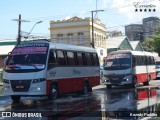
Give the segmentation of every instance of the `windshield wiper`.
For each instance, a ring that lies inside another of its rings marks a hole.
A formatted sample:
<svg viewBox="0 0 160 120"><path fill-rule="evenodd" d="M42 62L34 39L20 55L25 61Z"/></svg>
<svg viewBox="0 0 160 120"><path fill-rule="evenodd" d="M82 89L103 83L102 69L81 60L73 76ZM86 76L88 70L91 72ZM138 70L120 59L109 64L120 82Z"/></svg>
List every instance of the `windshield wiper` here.
<svg viewBox="0 0 160 120"><path fill-rule="evenodd" d="M21 69L21 67L17 66L8 66L8 68L14 69L18 68Z"/></svg>
<svg viewBox="0 0 160 120"><path fill-rule="evenodd" d="M34 64L27 64L25 65L32 66L37 69L35 70L39 70L38 69Z"/></svg>

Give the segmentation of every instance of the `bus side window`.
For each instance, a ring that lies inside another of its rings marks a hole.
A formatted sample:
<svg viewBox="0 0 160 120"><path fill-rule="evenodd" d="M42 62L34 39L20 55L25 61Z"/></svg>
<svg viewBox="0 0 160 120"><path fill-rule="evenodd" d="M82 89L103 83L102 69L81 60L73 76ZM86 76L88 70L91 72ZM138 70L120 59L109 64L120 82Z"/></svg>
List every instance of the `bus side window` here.
<svg viewBox="0 0 160 120"><path fill-rule="evenodd" d="M51 49L49 56L49 64L57 64L57 59L56 61L57 56L56 55L56 51L52 51Z"/></svg>
<svg viewBox="0 0 160 120"><path fill-rule="evenodd" d="M136 56L132 56L132 68L134 68L135 67L137 63L136 60Z"/></svg>
<svg viewBox="0 0 160 120"><path fill-rule="evenodd" d="M75 57L74 52L72 52L68 51L66 55L67 55L68 66L69 65L76 65Z"/></svg>
<svg viewBox="0 0 160 120"><path fill-rule="evenodd" d="M57 52L58 60L58 64L61 65L66 65L66 61L65 56L63 51L58 50Z"/></svg>
<svg viewBox="0 0 160 120"><path fill-rule="evenodd" d="M85 54L86 53L82 53L82 56L84 65L87 65Z"/></svg>
<svg viewBox="0 0 160 120"><path fill-rule="evenodd" d="M77 64L80 65L84 65L84 63L83 56L81 52L77 52Z"/></svg>
<svg viewBox="0 0 160 120"><path fill-rule="evenodd" d="M92 65L92 62L90 53L85 53L86 61L87 65Z"/></svg>
<svg viewBox="0 0 160 120"><path fill-rule="evenodd" d="M155 65L155 60L153 56L151 58L151 64L154 65Z"/></svg>
<svg viewBox="0 0 160 120"><path fill-rule="evenodd" d="M93 61L95 66L99 65L99 60L97 54L93 53Z"/></svg>

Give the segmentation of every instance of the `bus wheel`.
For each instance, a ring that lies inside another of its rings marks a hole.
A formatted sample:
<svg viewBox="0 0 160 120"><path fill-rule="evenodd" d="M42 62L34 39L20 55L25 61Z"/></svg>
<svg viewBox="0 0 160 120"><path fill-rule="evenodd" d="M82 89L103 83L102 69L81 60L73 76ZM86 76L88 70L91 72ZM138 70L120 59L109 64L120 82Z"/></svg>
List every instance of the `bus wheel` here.
<svg viewBox="0 0 160 120"><path fill-rule="evenodd" d="M11 95L11 98L14 103L19 103L20 101L21 96Z"/></svg>
<svg viewBox="0 0 160 120"><path fill-rule="evenodd" d="M89 92L92 92L93 91L91 86L89 89Z"/></svg>
<svg viewBox="0 0 160 120"><path fill-rule="evenodd" d="M137 84L137 78L135 76L134 78L131 85L132 88L136 88Z"/></svg>
<svg viewBox="0 0 160 120"><path fill-rule="evenodd" d="M151 79L149 75L148 78L147 82L144 82L143 84L144 86L148 86Z"/></svg>
<svg viewBox="0 0 160 120"><path fill-rule="evenodd" d="M58 98L58 90L56 85L52 85L50 89L50 91L48 97L49 100L53 100Z"/></svg>
<svg viewBox="0 0 160 120"><path fill-rule="evenodd" d="M112 87L112 85L106 85L107 90L108 89L111 89Z"/></svg>
<svg viewBox="0 0 160 120"><path fill-rule="evenodd" d="M89 87L87 82L85 82L83 88L82 93L83 95L87 95L89 91Z"/></svg>

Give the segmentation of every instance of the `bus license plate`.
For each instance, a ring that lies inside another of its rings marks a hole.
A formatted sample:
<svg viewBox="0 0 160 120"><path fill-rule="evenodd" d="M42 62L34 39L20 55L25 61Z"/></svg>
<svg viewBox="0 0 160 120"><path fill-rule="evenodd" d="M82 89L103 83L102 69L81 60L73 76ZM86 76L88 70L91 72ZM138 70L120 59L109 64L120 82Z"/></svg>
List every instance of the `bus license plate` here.
<svg viewBox="0 0 160 120"><path fill-rule="evenodd" d="M16 88L20 88L21 89L25 87L23 86L16 86Z"/></svg>

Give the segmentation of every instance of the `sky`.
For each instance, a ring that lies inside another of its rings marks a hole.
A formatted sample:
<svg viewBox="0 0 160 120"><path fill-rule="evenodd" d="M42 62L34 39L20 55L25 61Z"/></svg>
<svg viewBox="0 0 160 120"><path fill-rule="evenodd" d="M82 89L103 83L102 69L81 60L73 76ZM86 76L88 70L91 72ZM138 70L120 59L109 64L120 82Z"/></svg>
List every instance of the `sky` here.
<svg viewBox="0 0 160 120"><path fill-rule="evenodd" d="M96 10L105 10L102 12L98 12L98 16L94 11L94 16L99 18L106 26L106 31L118 30L122 31L123 34L124 32L124 26L130 24L134 24L132 23L138 24L142 23L142 19L148 17L160 17L160 0L1 0L0 3L0 40L4 40L15 39L17 38L18 30L18 22L13 20L18 18L20 13L21 15L22 20L31 21L29 22L22 22L21 27L22 32L24 33L28 33L31 31L31 35L33 35L45 37L49 37L50 35L50 30L49 32L50 25L50 21L55 20L53 21L68 19L75 16L83 18L87 17L91 17L91 11ZM140 7L146 8L144 7L148 6L147 9L156 9L156 11L155 12L151 11L144 12L137 11L139 12L135 12L136 6L139 10ZM43 21L42 23L38 24L35 23L39 21ZM36 25L32 31L30 30L32 29L35 24L37 24Z"/></svg>

